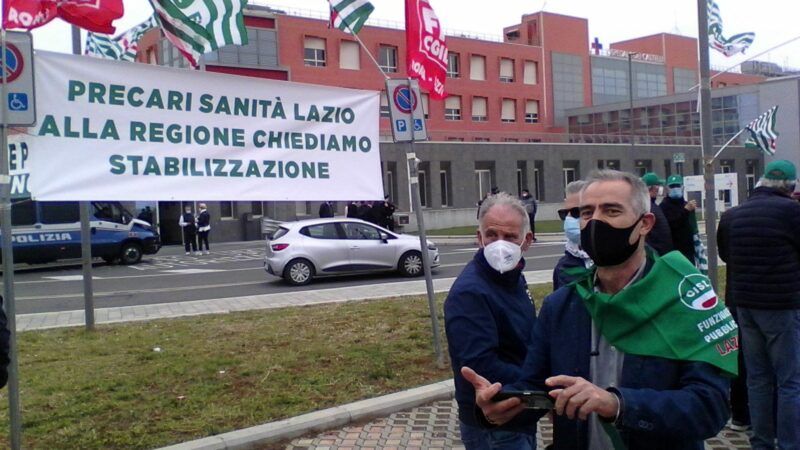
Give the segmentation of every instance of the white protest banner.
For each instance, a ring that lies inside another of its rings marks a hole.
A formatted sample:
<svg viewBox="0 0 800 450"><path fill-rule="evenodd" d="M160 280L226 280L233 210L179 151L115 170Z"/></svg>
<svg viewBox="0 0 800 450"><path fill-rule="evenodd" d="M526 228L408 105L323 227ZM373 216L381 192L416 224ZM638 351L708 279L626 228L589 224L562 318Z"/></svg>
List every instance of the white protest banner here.
<svg viewBox="0 0 800 450"><path fill-rule="evenodd" d="M29 129L30 192L36 200L117 200L121 201L194 200L285 200L289 201L373 199L383 198L378 140L379 92L336 88L111 61L64 54L36 52L37 125Z"/></svg>
<svg viewBox="0 0 800 450"><path fill-rule="evenodd" d="M11 198L15 199L30 198L30 193L28 187L28 182L30 174L28 160L29 152L27 140L28 136L20 134L17 134L8 136L8 148L9 172L11 183Z"/></svg>

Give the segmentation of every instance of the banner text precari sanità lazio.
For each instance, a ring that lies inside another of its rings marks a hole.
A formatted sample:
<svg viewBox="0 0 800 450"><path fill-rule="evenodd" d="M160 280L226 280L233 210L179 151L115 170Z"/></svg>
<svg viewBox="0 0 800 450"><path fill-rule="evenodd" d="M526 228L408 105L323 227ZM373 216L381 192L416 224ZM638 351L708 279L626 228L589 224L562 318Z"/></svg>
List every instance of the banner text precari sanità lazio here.
<svg viewBox="0 0 800 450"><path fill-rule="evenodd" d="M36 200L354 200L383 198L378 141L378 93L176 69L140 64L97 60L85 57L38 52L36 56L37 125L27 130L30 161L30 192Z"/></svg>

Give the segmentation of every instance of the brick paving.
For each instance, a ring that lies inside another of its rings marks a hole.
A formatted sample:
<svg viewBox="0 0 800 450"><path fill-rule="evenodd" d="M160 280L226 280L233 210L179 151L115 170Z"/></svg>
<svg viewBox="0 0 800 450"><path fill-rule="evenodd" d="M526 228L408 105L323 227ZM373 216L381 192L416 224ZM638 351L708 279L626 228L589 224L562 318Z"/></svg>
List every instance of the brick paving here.
<svg viewBox="0 0 800 450"><path fill-rule="evenodd" d="M388 417L376 419L362 425L352 425L339 430L333 430L314 436L308 436L296 439L286 446L284 450L463 450L458 425L456 404L454 400L447 400L392 414ZM725 427L717 437L706 441L705 446L706 450L751 449L746 433L733 432ZM552 441L552 424L545 418L539 422L537 437L538 448L542 449Z"/></svg>

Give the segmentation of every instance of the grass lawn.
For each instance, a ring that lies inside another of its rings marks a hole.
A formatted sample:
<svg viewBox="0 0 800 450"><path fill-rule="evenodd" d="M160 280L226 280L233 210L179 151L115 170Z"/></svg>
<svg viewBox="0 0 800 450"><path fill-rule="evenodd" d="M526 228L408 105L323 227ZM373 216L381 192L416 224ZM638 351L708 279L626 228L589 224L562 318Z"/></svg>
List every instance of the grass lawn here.
<svg viewBox="0 0 800 450"><path fill-rule="evenodd" d="M477 228L477 224L473 226L456 227L434 230L427 230L427 234L430 236L459 236L463 235L468 236L475 236ZM563 232L563 222L559 220L554 220L540 221L536 220L536 232L538 233Z"/></svg>
<svg viewBox="0 0 800 450"><path fill-rule="evenodd" d="M23 332L19 336L21 401L23 421L23 449L149 449L252 426L451 378L451 368L436 369L426 297L409 297L392 299L228 314L99 326L91 333L79 328ZM8 410L0 407L0 447L9 442ZM539 303L549 291L547 284L531 289ZM7 404L7 390L0 391L1 401ZM444 295L437 295L440 316Z"/></svg>

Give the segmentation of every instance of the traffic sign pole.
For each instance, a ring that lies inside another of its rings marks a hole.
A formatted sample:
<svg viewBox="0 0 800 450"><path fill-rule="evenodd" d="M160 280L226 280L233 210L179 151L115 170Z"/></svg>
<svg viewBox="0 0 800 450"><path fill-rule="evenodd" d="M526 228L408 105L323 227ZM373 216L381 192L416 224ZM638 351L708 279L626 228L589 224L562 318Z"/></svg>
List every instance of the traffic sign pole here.
<svg viewBox="0 0 800 450"><path fill-rule="evenodd" d="M9 158L7 128L8 121L7 106L8 79L6 29L0 29L2 64L2 85L0 89L0 112L2 116L2 146L4 150L0 159L0 188L2 195L0 195L0 230L2 245L2 251L4 298L3 306L7 317L7 323L10 334L9 351L8 382L10 438L11 449L16 450L21 449L21 419L16 323L16 315L14 285L14 272L11 217L11 186L9 172L10 163Z"/></svg>

